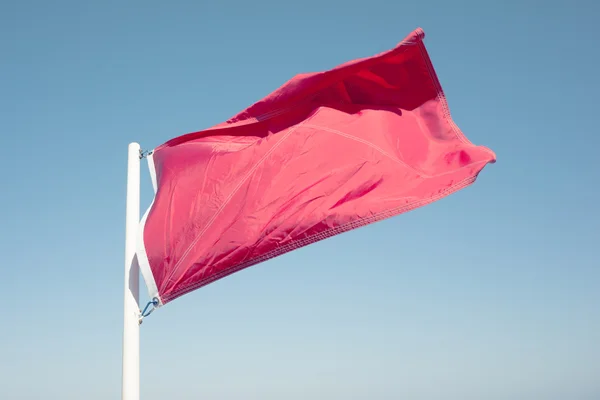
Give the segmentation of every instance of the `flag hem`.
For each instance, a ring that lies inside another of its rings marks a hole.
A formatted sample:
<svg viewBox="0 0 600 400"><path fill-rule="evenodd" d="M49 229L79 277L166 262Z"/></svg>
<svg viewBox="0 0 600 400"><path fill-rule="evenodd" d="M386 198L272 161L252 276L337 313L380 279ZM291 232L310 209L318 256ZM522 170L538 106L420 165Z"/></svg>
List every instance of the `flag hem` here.
<svg viewBox="0 0 600 400"><path fill-rule="evenodd" d="M147 209L142 218L139 225L137 244L137 257L139 266L148 291L148 294L151 299L157 299L158 303L157 308L164 304L160 296L154 276L151 269L144 242L144 231L147 218L153 206L156 196L154 196L150 205ZM153 152L149 152L147 156L147 162L155 195L157 191L157 182L156 171L153 158Z"/></svg>

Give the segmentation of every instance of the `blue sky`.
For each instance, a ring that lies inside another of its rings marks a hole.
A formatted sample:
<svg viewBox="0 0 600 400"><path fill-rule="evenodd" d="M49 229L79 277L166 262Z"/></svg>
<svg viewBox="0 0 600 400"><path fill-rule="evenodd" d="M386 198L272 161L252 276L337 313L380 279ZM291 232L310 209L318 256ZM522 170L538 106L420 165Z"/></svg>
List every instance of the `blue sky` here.
<svg viewBox="0 0 600 400"><path fill-rule="evenodd" d="M0 245L3 300L0 328L0 399L103 399L120 397L123 251L127 144L134 140L151 149L170 138L223 121L276 88L296 73L324 70L351 59L368 56L390 48L418 26L426 31L425 41L457 122L472 142L493 148L499 161L485 168L475 185L427 207L323 241L243 271L176 300L151 315L142 326L142 399L461 399L569 399L600 399L600 285L598 187L600 181L598 121L600 6L595 1L468 1L329 1L276 2L108 1L96 2L62 1L0 1L0 124L3 182L0 192ZM145 163L142 178L142 209L151 202L152 190Z"/></svg>

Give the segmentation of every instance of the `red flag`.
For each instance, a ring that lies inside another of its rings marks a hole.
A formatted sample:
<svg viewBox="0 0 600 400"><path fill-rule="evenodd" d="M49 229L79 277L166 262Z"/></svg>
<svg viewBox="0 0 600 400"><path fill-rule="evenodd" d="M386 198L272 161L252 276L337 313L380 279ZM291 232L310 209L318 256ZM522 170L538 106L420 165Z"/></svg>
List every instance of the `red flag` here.
<svg viewBox="0 0 600 400"><path fill-rule="evenodd" d="M274 92L224 123L205 130L177 137L156 148L149 159L156 195L142 222L138 248L138 259L151 296L159 299L160 305L242 269L334 235L412 210L444 197L471 184L486 164L495 161L495 154L487 148L473 145L452 121L445 97L423 42L424 32L418 28L393 49L373 57L352 61L325 72L298 75Z"/></svg>

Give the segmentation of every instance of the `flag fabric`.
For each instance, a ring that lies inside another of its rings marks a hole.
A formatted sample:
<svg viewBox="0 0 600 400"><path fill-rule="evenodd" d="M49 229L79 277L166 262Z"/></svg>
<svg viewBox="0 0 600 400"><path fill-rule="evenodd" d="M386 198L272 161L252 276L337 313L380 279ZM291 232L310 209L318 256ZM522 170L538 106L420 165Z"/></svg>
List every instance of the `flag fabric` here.
<svg viewBox="0 0 600 400"><path fill-rule="evenodd" d="M225 122L208 129L176 137L155 148L148 159L155 192L154 200L141 221L137 256L150 296L163 305L183 295L235 272L318 241L431 203L473 183L484 166L495 161L495 155L490 149L472 144L452 120L445 97L423 42L424 32L418 28L392 49L372 57L355 60L324 72L297 75L277 90Z"/></svg>

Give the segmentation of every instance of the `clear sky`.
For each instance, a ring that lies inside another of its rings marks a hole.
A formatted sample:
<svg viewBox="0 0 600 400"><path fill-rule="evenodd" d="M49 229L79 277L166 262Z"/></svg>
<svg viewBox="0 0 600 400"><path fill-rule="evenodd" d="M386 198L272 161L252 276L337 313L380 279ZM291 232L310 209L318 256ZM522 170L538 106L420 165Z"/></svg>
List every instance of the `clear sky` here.
<svg viewBox="0 0 600 400"><path fill-rule="evenodd" d="M0 235L2 307L0 322L0 399L116 399L120 394L125 190L127 143L137 141L148 150L175 136L219 123L266 95L297 73L323 70L391 48L418 26L426 30L425 42L447 96L454 119L472 142L493 148L499 161L487 167L473 186L424 208L320 242L238 273L173 301L150 316L142 326L141 394L143 399L269 399L564 400L596 400L600 398L600 306L599 129L600 1L337 1L327 0L235 2L199 1L6 1L0 1L0 120L2 185L0 191ZM143 163L142 210L150 204L153 189Z"/></svg>

